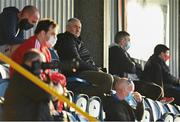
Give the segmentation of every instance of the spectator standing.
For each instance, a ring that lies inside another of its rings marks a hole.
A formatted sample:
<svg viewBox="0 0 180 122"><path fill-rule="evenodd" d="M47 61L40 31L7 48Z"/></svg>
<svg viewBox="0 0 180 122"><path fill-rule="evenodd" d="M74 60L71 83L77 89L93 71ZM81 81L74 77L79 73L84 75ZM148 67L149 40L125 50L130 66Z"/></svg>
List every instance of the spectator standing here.
<svg viewBox="0 0 180 122"><path fill-rule="evenodd" d="M8 56L10 56L13 51L22 43L25 41L24 36L24 30L28 30L34 26L38 21L40 17L38 9L34 6L28 5L29 6L25 6L20 12L16 7L8 7L4 8L2 13L0 15L0 52L7 55Z"/></svg>

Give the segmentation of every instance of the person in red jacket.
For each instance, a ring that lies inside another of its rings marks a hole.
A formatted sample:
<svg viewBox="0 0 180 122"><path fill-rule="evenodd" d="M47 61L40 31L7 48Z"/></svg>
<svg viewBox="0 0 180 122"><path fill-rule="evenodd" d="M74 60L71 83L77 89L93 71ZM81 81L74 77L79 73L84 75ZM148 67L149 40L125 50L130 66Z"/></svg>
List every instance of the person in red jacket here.
<svg viewBox="0 0 180 122"><path fill-rule="evenodd" d="M30 49L35 48L39 50L45 57L45 62L51 62L51 54L48 48L52 47L58 38L56 37L57 33L58 25L53 21L49 19L45 19L40 21L39 21L35 30L35 35L31 37L27 40L19 47L17 49L12 55L11 58L13 60L19 64L22 64L22 59L25 53ZM59 84L64 88L66 85L66 79L64 75L57 72L52 72L52 71L48 69L46 70L45 70L40 74L41 80L49 82L49 80L54 84L57 86L57 84ZM61 112L62 108L62 102L59 102L60 104L57 109L58 109L58 112ZM13 78L14 76L13 77L14 72L12 68L10 70L10 77ZM53 87L55 87L54 85ZM63 92L65 92L64 90Z"/></svg>
<svg viewBox="0 0 180 122"><path fill-rule="evenodd" d="M35 30L35 35L26 40L22 45L15 50L11 57L12 60L19 64L22 64L22 58L26 52L27 51L32 48L35 48L39 50L45 55L46 61L47 62L51 62L51 55L48 49L50 47L51 47L52 42L56 40L57 29L57 25L54 21L47 19L39 21L37 26ZM10 72L10 78L14 77L13 76L13 70L11 67Z"/></svg>

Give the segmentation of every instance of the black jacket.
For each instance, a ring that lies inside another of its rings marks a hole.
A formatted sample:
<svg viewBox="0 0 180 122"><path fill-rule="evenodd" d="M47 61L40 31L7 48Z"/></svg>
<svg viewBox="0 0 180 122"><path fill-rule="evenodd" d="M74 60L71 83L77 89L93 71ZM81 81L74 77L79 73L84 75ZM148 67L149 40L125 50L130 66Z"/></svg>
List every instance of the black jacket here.
<svg viewBox="0 0 180 122"><path fill-rule="evenodd" d="M24 40L24 34L22 29L17 36L15 36L17 32L18 28L18 22L19 24L18 16L19 10L17 8L13 7L6 7L8 8L4 8L2 13L0 15L0 45L9 44L18 44L23 42Z"/></svg>
<svg viewBox="0 0 180 122"><path fill-rule="evenodd" d="M153 82L163 87L163 84L169 84L174 85L178 84L178 79L171 74L170 73L169 67L166 64L161 58L156 55L152 55L148 60L146 64L145 65L142 78L144 79L142 80Z"/></svg>
<svg viewBox="0 0 180 122"><path fill-rule="evenodd" d="M4 111L3 118L5 120L21 120L25 121L30 120L52 120L51 116L50 115L49 105L48 104L50 99L50 95L36 85L31 81L20 74L16 72L15 72L14 76L7 89L5 95ZM25 66L26 68L30 70L31 69Z"/></svg>
<svg viewBox="0 0 180 122"><path fill-rule="evenodd" d="M79 72L86 70L92 70L97 71L98 69L95 65L95 64L89 52L86 48L83 42L80 38L81 37L77 38L72 34L68 32L64 32L66 33L62 33L58 34L57 38L58 38L57 42L54 48L56 49L60 59L62 62L65 61L72 61L74 58L78 60L80 64L78 69L78 73ZM65 71L64 73L66 74Z"/></svg>
<svg viewBox="0 0 180 122"><path fill-rule="evenodd" d="M124 73L136 73L136 69L134 60L133 60L127 52L119 46L117 45L115 45L109 48L109 71L111 74L120 75L118 76L123 77L124 75Z"/></svg>
<svg viewBox="0 0 180 122"><path fill-rule="evenodd" d="M142 119L144 108L143 102L139 103L138 104L136 109L134 109L124 100L122 100L122 101L112 96L107 96L103 98L103 108L105 112L106 116L105 121L133 121L137 120L140 121Z"/></svg>

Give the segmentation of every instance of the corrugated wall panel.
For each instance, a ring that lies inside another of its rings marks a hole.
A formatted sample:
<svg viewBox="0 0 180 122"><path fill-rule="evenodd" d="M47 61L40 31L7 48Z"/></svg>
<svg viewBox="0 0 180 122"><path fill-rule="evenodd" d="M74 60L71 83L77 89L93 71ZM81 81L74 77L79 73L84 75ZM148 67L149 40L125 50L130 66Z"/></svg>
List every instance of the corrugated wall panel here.
<svg viewBox="0 0 180 122"><path fill-rule="evenodd" d="M74 16L74 0L0 0L0 12L2 12L3 8L6 7L10 6L14 6L20 9L20 10L26 5L34 5L39 9L41 17L41 19L44 18L50 18L56 21L59 25L59 32L63 32L65 31L65 27L66 21L70 18ZM33 35L34 31L34 28L26 32L26 38L27 38L32 35Z"/></svg>
<svg viewBox="0 0 180 122"><path fill-rule="evenodd" d="M171 57L170 65L171 73L172 73L177 77L179 77L179 12L178 14L179 10L179 0L169 0L170 15L169 20L170 18L169 23L170 29L169 33L170 32L169 38L170 42L169 40L170 53Z"/></svg>

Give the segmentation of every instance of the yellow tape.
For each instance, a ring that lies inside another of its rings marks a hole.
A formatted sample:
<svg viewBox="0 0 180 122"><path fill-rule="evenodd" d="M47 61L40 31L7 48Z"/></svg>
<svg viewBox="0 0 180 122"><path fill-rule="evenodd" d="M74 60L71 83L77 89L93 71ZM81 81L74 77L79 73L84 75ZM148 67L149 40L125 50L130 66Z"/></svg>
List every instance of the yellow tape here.
<svg viewBox="0 0 180 122"><path fill-rule="evenodd" d="M98 121L93 117L91 116L87 113L83 111L73 103L71 102L65 97L57 93L54 89L50 87L45 83L31 73L12 60L1 53L0 54L0 60L1 60L6 63L11 65L11 67L15 69L17 71L22 74L30 80L41 88L45 90L47 92L53 96L58 98L58 99L67 103L69 107L70 106L73 107L77 112L81 114L90 121Z"/></svg>

